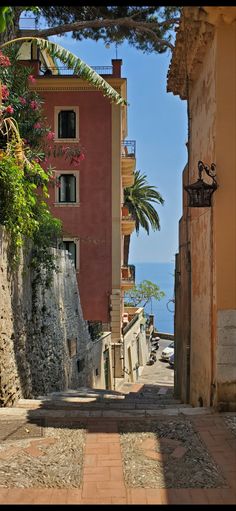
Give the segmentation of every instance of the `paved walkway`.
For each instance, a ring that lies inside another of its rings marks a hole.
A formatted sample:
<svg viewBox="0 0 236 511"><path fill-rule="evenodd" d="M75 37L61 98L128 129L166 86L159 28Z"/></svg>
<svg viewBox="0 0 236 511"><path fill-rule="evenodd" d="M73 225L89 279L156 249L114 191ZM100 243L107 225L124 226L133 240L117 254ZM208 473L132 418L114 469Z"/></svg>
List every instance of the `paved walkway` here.
<svg viewBox="0 0 236 511"><path fill-rule="evenodd" d="M83 461L83 475L81 487L77 489L72 488L64 489L42 488L0 488L0 504L174 504L236 504L236 439L233 433L226 425L224 419L224 414L213 413L210 409L183 407L173 400L170 405L167 396L170 392L169 386L163 387L154 387L155 395L159 395L159 406L154 399L155 408L151 406L150 388L141 382L128 387L130 393L124 399L110 400L109 409L103 410L102 400L94 404L89 401L81 405L81 398L77 403L72 401L66 404L64 408L56 407L49 409L26 409L26 403L22 402L22 408L8 408L0 409L0 425L2 420L31 416L35 413L42 417L47 415L53 418L60 419L73 418L78 421L80 415L86 426L86 438ZM175 417L186 415L198 433L207 451L218 465L228 484L229 488L184 488L158 489L138 487L134 488L127 487L124 478L120 440L118 429L119 420L133 421L142 418L142 422L149 419L152 415L158 422L158 416ZM147 382L147 373L152 368L146 368L142 378ZM149 406L149 412L147 417L147 409L142 410L142 406ZM36 406L32 401L32 408ZM226 414L232 416L236 414Z"/></svg>

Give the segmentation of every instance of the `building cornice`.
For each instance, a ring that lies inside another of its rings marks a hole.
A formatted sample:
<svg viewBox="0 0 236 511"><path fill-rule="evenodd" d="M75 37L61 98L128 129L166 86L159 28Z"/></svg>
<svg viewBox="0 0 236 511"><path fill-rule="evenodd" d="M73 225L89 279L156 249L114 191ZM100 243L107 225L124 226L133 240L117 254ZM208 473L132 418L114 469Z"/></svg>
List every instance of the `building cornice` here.
<svg viewBox="0 0 236 511"><path fill-rule="evenodd" d="M31 89L37 91L90 91L98 91L98 89L91 84L87 83L89 82L73 76L65 76L61 77L55 76L47 77L41 76L36 78L36 82L30 86ZM119 78L121 79L115 78L117 79L105 79L117 92L123 92L124 88L125 79Z"/></svg>
<svg viewBox="0 0 236 511"><path fill-rule="evenodd" d="M194 6L190 7L184 7L179 26L176 30L176 40L167 77L167 92L171 92L175 95L179 95L181 99L187 99L187 75L189 84L194 80L198 73L199 67L203 61L207 49L214 36L216 26L221 22L230 23L236 20L236 7L199 7Z"/></svg>

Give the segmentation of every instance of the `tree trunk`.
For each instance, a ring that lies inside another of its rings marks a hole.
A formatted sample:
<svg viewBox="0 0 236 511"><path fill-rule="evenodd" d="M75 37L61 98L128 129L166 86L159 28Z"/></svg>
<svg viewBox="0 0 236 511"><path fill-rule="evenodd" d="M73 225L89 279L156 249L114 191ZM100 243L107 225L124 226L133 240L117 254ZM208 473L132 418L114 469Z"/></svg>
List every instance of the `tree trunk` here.
<svg viewBox="0 0 236 511"><path fill-rule="evenodd" d="M19 21L21 13L24 9L21 7L13 7L12 23L8 23L7 26L6 30L4 32L0 33L0 45L13 39L19 36Z"/></svg>
<svg viewBox="0 0 236 511"><path fill-rule="evenodd" d="M124 238L124 265L127 266L128 266L129 253L130 241L130 235L125 235Z"/></svg>

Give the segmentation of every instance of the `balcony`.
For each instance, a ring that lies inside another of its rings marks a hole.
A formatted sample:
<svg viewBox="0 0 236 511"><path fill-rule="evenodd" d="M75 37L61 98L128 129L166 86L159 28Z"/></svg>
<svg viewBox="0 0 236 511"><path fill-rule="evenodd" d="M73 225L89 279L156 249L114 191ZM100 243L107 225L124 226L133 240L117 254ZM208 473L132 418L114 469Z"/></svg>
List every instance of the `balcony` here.
<svg viewBox="0 0 236 511"><path fill-rule="evenodd" d="M126 206L122 206L122 212L121 225L122 235L131 235L135 228L135 221L132 216L129 212L128 208Z"/></svg>
<svg viewBox="0 0 236 511"><path fill-rule="evenodd" d="M130 265L126 266L122 266L121 271L121 289L124 291L126 291L133 288L135 284L135 266L133 265Z"/></svg>
<svg viewBox="0 0 236 511"><path fill-rule="evenodd" d="M123 141L121 145L121 166L122 180L122 184L123 188L125 188L133 185L134 183L134 172L136 164L136 141L132 140L126 140L128 141Z"/></svg>

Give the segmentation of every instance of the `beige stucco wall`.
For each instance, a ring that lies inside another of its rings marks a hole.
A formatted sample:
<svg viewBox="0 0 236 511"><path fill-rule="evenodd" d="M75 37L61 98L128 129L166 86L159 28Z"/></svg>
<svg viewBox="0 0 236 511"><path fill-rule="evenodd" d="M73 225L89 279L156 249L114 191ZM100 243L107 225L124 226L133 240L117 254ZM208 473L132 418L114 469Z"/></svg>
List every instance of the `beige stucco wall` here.
<svg viewBox="0 0 236 511"><path fill-rule="evenodd" d="M91 353L90 357L91 363L91 372L92 386L93 388L104 389L106 388L105 382L104 369L104 351L109 350L109 388L112 389L113 375L113 369L111 349L111 332L105 332L97 341L93 341L92 346L90 346Z"/></svg>
<svg viewBox="0 0 236 511"><path fill-rule="evenodd" d="M143 318L143 308L135 308L125 308L125 311L134 314L139 314L137 319L124 335L124 377L125 381L131 382L135 382L140 374L142 373L143 368L147 361L149 357L149 344L146 335L145 328L141 326L141 322ZM137 355L139 350L139 356Z"/></svg>
<svg viewBox="0 0 236 511"><path fill-rule="evenodd" d="M222 23L217 27L216 86L217 101L216 120L216 151L217 173L219 189L215 197L214 220L214 227L215 237L214 237L216 264L216 292L217 310L236 309L236 21L230 25Z"/></svg>
<svg viewBox="0 0 236 511"><path fill-rule="evenodd" d="M190 403L196 406L201 402L206 406L210 404L211 373L212 327L211 315L212 309L212 297L213 273L212 262L213 258L212 247L212 208L189 208L190 220L191 264L191 343L190 366L191 377L190 382ZM197 163L201 159L206 165L215 162L215 130L216 108L215 69L216 39L214 39L207 51L205 58L198 75L190 90L190 124L191 134L189 142L189 183L196 181L198 177ZM207 176L203 175L204 181Z"/></svg>

